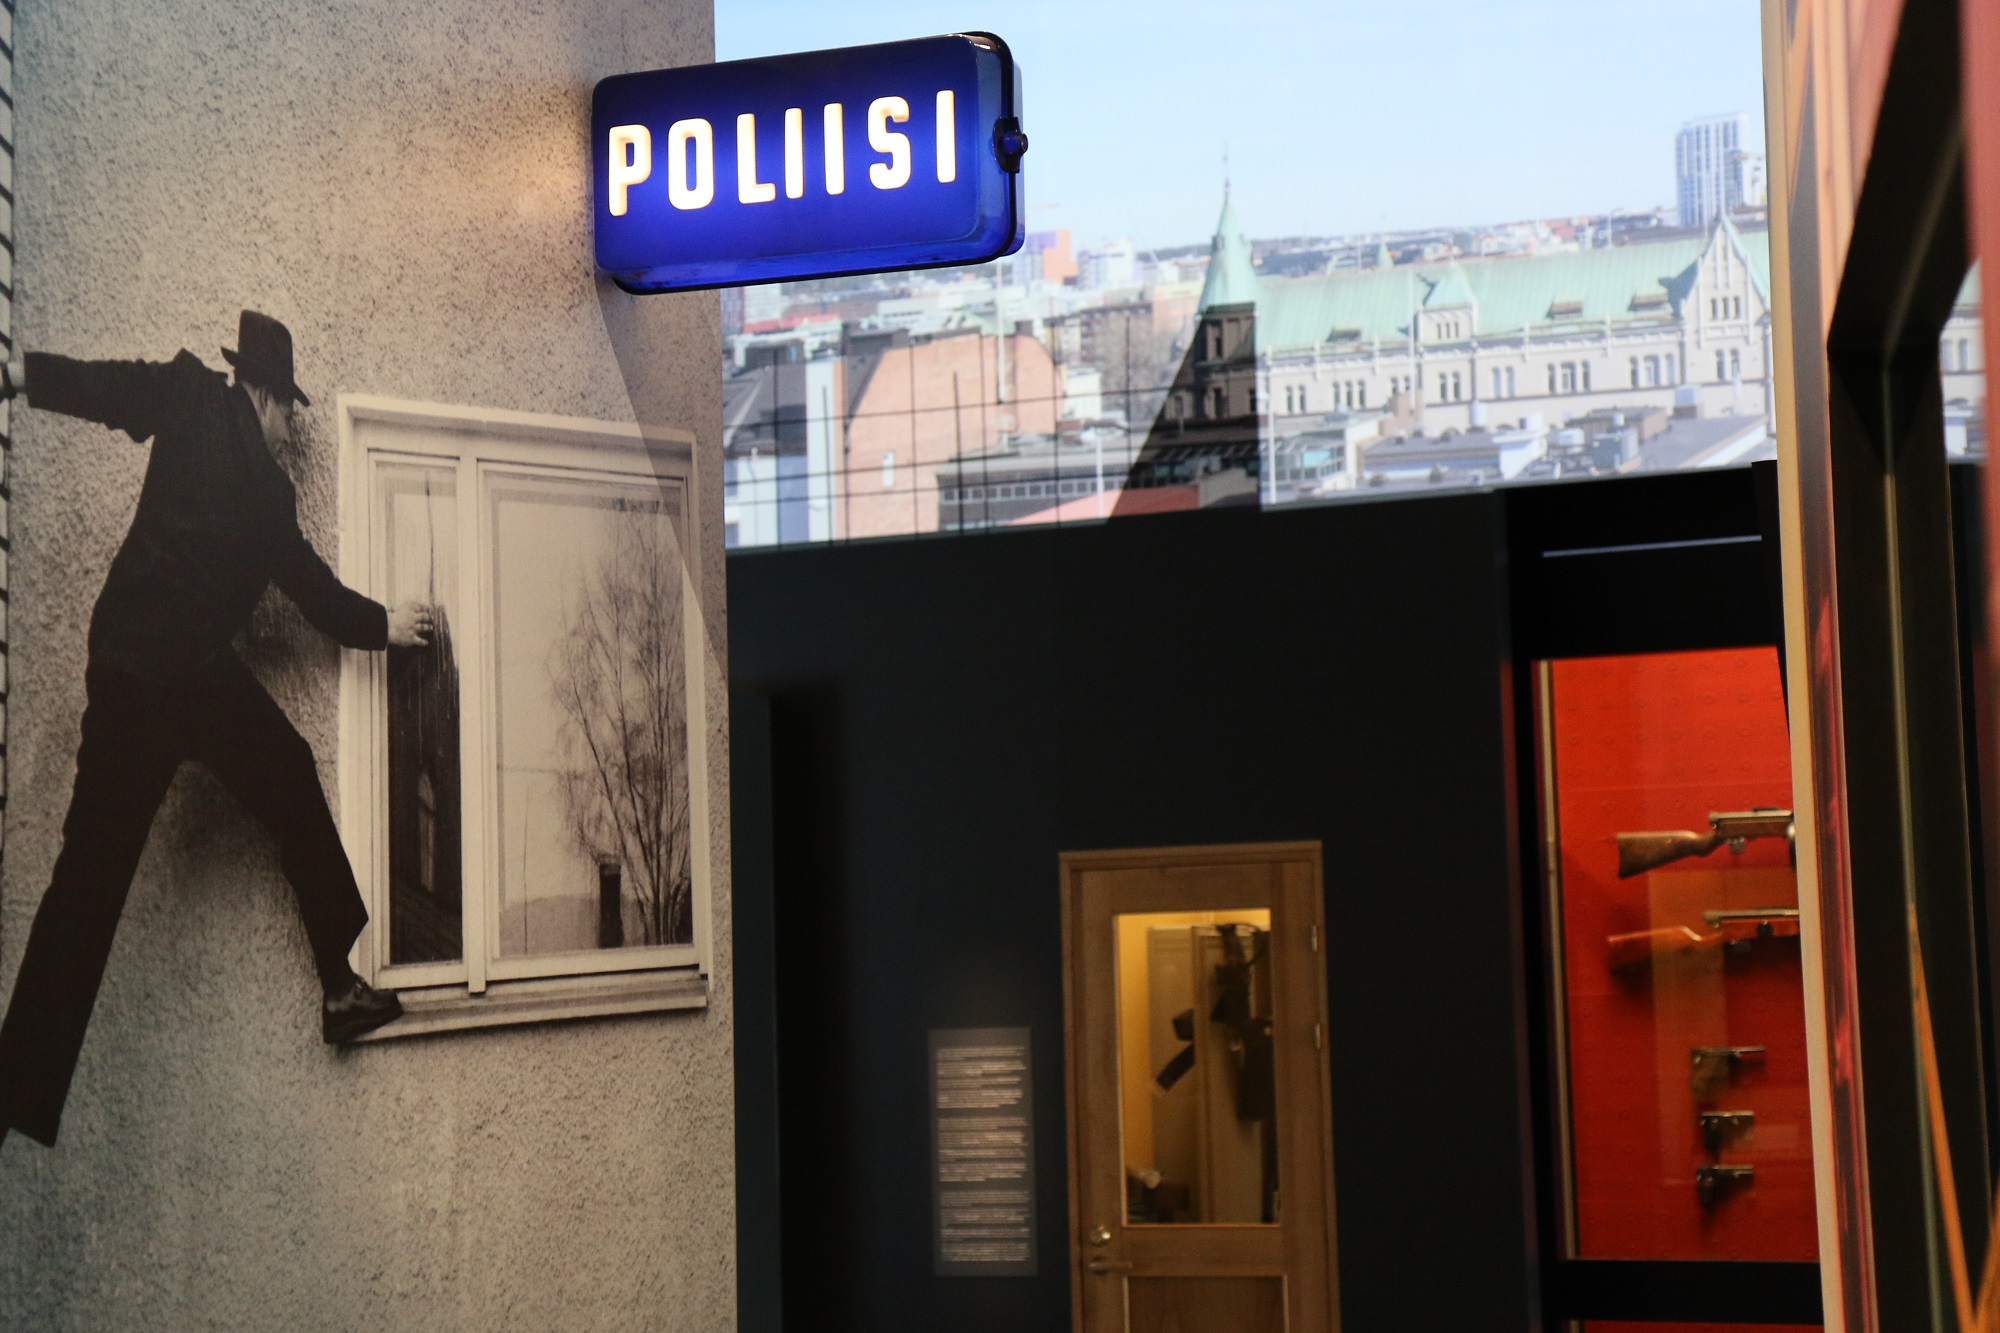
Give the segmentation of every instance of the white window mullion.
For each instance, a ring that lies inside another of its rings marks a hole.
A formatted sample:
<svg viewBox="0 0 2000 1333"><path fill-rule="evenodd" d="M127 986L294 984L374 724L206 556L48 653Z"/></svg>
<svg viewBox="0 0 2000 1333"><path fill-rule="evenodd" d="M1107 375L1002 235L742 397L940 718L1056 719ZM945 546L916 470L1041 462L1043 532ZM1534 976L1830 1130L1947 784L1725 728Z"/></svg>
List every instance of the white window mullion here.
<svg viewBox="0 0 2000 1333"><path fill-rule="evenodd" d="M705 966L705 957L699 945L703 932L697 930L697 943L688 945L591 950L538 954L521 957L495 957L490 969L490 979L496 982L566 975L587 975L644 970L648 968Z"/></svg>
<svg viewBox="0 0 2000 1333"><path fill-rule="evenodd" d="M369 888L367 904L372 920L367 935L366 975L378 979L391 960L388 939L392 897L387 809L388 775L387 673L385 668L385 653L363 653L356 669L361 683L360 710L363 722L366 805L359 826L366 830L364 853ZM364 536L368 565L367 592L387 603L388 584L386 499L379 464L369 457L364 461L366 526Z"/></svg>
<svg viewBox="0 0 2000 1333"><path fill-rule="evenodd" d="M388 910L386 841L377 812L383 806L385 791L382 770L385 730L378 698L381 688L374 652L342 651L342 731L340 775L340 828L345 849L359 881L369 919L350 956L350 965L373 985L387 960L383 943ZM377 597L384 586L380 539L383 528L374 463L352 439L343 422L343 494L359 500L343 513L343 524L352 521L359 531L342 533L340 571L344 582Z"/></svg>
<svg viewBox="0 0 2000 1333"><path fill-rule="evenodd" d="M357 949L357 967L373 985L398 988L465 983L467 969L461 953L448 960L397 963L392 925L396 906L392 820L389 810L391 779L389 673L387 652L351 653L353 692L343 704L343 727L351 714L355 727L342 762L354 766L354 809L343 813L343 825L371 919ZM413 590L398 583L394 552L394 477L416 468L440 473L456 459L357 446L358 486L363 497L356 507L355 566L342 565L353 585L388 606L407 599Z"/></svg>
<svg viewBox="0 0 2000 1333"><path fill-rule="evenodd" d="M468 991L477 995L486 991L493 936L489 899L493 878L490 753L492 702L488 678L488 572L484 560L486 522L477 455L469 451L458 460L459 608L466 622L464 640L470 649L459 658L461 707L462 929Z"/></svg>
<svg viewBox="0 0 2000 1333"><path fill-rule="evenodd" d="M708 637L702 612L701 566L694 510L694 482L691 465L689 478L674 488L678 518L674 527L681 546L683 589L683 620L687 730L686 754L689 770L690 867L693 938L701 974L712 975L709 881L708 867L710 863L707 748L708 724L706 685L708 670Z"/></svg>
<svg viewBox="0 0 2000 1333"><path fill-rule="evenodd" d="M395 988L441 985L464 985L467 977L467 967L461 962L384 964L375 984Z"/></svg>

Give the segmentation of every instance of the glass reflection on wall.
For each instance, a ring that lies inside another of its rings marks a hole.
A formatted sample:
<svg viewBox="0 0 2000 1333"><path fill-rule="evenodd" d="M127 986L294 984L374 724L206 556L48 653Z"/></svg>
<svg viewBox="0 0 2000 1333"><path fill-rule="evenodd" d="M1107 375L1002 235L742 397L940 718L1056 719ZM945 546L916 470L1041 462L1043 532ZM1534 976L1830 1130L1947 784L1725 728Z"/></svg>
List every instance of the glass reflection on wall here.
<svg viewBox="0 0 2000 1333"><path fill-rule="evenodd" d="M1986 454L1986 384L1979 266L1975 263L1968 273L1940 336L1939 348L1947 459L1951 461L1984 461Z"/></svg>
<svg viewBox="0 0 2000 1333"><path fill-rule="evenodd" d="M1736 0L1690 0L1640 9L1586 3L1343 7L1284 0L1259 24L1214 25L1212 7L1167 0L1146 10L1026 0L999 24L1024 71L1028 235L1019 253L987 265L751 287L724 292L726 541L739 547L1067 523L1208 507L1291 505L1432 489L1739 464L1773 456L1771 328L1759 11ZM831 7L794 0L721 0L716 15L719 59L996 24L968 7L887 0ZM1635 50L1673 77L1619 79ZM1355 130L1362 107L1394 107L1383 125ZM1617 82L1614 96L1579 100L1593 77ZM1339 68L1338 94L1307 95Z"/></svg>
<svg viewBox="0 0 2000 1333"><path fill-rule="evenodd" d="M489 519L493 552L493 669L498 719L494 738L499 827L499 945L507 957L688 943L692 939L689 790L683 762L687 724L682 562L664 487L603 480L501 475L489 482Z"/></svg>
<svg viewBox="0 0 2000 1333"><path fill-rule="evenodd" d="M1128 1224L1274 1224L1280 1220L1272 1014L1269 910L1120 915L1117 920L1118 1042Z"/></svg>
<svg viewBox="0 0 2000 1333"><path fill-rule="evenodd" d="M436 630L428 645L389 648L386 655L388 828L390 892L389 951L392 964L455 961L462 957L462 843L460 741L461 696L452 615L458 601L456 475L451 467L392 464L378 468L388 605L415 599L435 608Z"/></svg>

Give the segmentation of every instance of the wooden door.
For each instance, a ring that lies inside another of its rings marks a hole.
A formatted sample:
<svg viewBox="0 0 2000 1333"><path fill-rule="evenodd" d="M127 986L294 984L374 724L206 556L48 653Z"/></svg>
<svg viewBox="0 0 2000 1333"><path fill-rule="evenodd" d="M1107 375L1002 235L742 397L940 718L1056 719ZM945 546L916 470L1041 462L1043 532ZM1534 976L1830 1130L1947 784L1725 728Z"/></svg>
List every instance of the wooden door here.
<svg viewBox="0 0 2000 1333"><path fill-rule="evenodd" d="M1310 843L1072 853L1062 857L1074 1315L1078 1333L1324 1333L1338 1329L1319 847Z"/></svg>

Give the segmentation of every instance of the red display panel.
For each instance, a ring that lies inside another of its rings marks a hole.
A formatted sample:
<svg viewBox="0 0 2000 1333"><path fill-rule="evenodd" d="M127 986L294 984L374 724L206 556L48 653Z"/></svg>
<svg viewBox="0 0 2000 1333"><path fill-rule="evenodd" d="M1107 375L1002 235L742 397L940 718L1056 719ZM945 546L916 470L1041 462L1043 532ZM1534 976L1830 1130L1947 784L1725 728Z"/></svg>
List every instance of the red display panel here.
<svg viewBox="0 0 2000 1333"><path fill-rule="evenodd" d="M1788 737L1775 650L1762 648L1552 662L1548 693L1553 811L1559 849L1558 918L1574 1255L1583 1258L1817 1260L1805 1054L1804 1007L1789 840L1780 834L1675 859L1621 878L1619 834L1709 832L1712 813L1790 806ZM1628 1326L1593 1321L1597 1333Z"/></svg>

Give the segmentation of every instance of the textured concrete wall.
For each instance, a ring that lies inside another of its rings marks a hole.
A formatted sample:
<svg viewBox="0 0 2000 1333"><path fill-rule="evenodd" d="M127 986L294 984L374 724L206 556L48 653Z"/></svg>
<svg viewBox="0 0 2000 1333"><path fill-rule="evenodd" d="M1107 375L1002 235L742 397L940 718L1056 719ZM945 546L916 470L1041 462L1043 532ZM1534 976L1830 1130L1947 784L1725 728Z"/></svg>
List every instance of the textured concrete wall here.
<svg viewBox="0 0 2000 1333"><path fill-rule="evenodd" d="M392 1041L337 1054L322 1046L305 943L269 841L204 772L184 770L158 820L123 922L56 1150L11 1137L0 1152L0 1324L8 1328L720 1329L734 1327L725 693L719 646L709 654L717 975L706 1012ZM713 295L632 300L592 282L587 221L589 87L606 73L710 59L713 27L707 0L324 0L308 5L262 0L25 3L17 20L21 345L82 355L166 358L185 345L217 367L244 304L289 322L309 394L295 471L307 532L331 559L337 551L334 398L343 391L693 427L700 437L709 629L722 645L717 305ZM0 980L8 985L57 848L82 711L86 615L136 499L145 453L121 436L47 413L15 413L10 800L0 909ZM267 602L243 650L315 747L332 790L337 656L287 606Z"/></svg>

